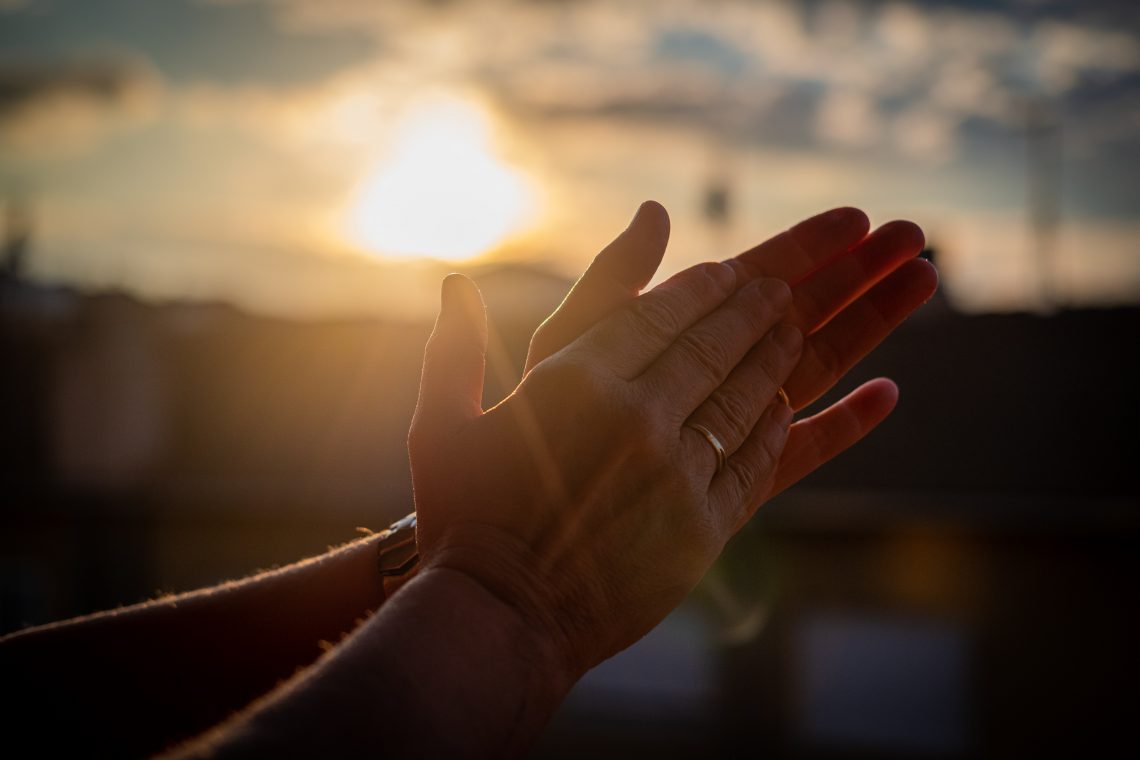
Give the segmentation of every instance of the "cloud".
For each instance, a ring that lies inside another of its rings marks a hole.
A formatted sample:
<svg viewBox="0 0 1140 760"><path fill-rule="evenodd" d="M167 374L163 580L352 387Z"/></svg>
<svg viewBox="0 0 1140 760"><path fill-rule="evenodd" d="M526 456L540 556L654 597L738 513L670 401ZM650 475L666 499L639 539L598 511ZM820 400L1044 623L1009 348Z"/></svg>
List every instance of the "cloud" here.
<svg viewBox="0 0 1140 760"><path fill-rule="evenodd" d="M1071 24L1048 22L1035 27L1032 43L1037 50L1033 62L1037 79L1045 88L1054 93L1067 91L1077 85L1082 76L1091 74L1108 75L1133 72L1140 68L1140 43L1135 36L1125 32L1089 29Z"/></svg>
<svg viewBox="0 0 1140 760"><path fill-rule="evenodd" d="M873 100L863 93L851 90L831 90L823 99L816 112L816 132L822 139L835 144L857 148L870 146L880 141L884 127L884 123Z"/></svg>
<svg viewBox="0 0 1140 760"><path fill-rule="evenodd" d="M26 61L5 61L0 64L0 148L5 155L23 160L60 159L91 150L110 135L146 124L156 115L163 92L163 81L151 67L136 58L107 58L64 62Z"/></svg>
<svg viewBox="0 0 1140 760"><path fill-rule="evenodd" d="M381 49L377 63L403 73L410 82L474 82L520 113L565 119L604 115L614 120L653 119L738 137L744 129L758 142L778 140L785 134L845 150L860 148L938 162L951 160L959 149L960 125L979 119L1006 129L1019 129L1019 105L1028 97L1064 98L1092 75L1103 80L1133 75L1140 70L1140 41L1116 29L1049 15L1049 7L1036 8L1021 24L999 4L988 9L893 2L874 4L836 0L820 3L774 1L702 3L677 0L539 3L511 0L442 3L356 0L221 0L225 2L261 2L274 8L280 26L295 31L369 30ZM780 129L792 115L773 112L790 91L809 105L794 129Z"/></svg>

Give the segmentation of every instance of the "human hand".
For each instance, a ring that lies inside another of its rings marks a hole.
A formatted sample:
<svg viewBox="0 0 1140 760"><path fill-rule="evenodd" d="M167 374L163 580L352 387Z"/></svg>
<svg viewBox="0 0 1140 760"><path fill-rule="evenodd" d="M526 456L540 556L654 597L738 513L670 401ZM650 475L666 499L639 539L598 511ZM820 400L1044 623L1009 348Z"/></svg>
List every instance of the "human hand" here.
<svg viewBox="0 0 1140 760"><path fill-rule="evenodd" d="M812 217L727 262L738 272L738 288L759 277L781 278L792 287L793 305L786 319L806 336L802 359L784 385L793 409L800 410L819 398L933 293L937 286L937 273L929 262L914 258L924 246L923 232L911 222L892 221L868 235L869 220L859 209L840 208ZM597 256L559 308L539 327L531 341L525 372L562 348L598 320L636 296L655 273L669 237L669 218L659 203L644 203L627 229ZM887 379L868 381L843 399L811 417L794 422L779 464L771 495L782 491L861 439L891 413L897 399L897 388Z"/></svg>
<svg viewBox="0 0 1140 760"><path fill-rule="evenodd" d="M543 640L553 640L561 663L572 678L638 639L664 617L694 587L736 529L770 492L792 412L772 399L798 362L803 341L798 329L778 324L793 304L784 282L759 278L739 289L733 266L711 263L691 268L617 308L530 372L508 398L485 413L480 407L487 333L484 306L473 283L456 274L444 281L440 315L426 350L419 401L408 440L424 571L439 567L460 571L499 597ZM727 451L727 463L719 470L714 449L692 423L712 429Z"/></svg>

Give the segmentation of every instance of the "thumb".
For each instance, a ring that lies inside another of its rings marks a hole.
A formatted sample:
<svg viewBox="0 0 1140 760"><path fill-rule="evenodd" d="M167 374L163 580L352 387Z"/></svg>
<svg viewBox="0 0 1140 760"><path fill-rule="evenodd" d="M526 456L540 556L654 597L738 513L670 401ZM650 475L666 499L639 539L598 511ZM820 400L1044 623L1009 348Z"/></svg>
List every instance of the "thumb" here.
<svg viewBox="0 0 1140 760"><path fill-rule="evenodd" d="M480 415L484 377L487 330L486 310L477 286L465 276L453 273L444 278L441 290L441 307L432 333L426 346L417 407L412 426L412 438L426 434L430 437L452 431Z"/></svg>
<svg viewBox="0 0 1140 760"><path fill-rule="evenodd" d="M640 207L627 228L599 253L556 311L538 328L532 341L525 366L525 371L570 343L602 318L637 295L653 277L663 257L669 237L670 223L666 210L656 201L646 201Z"/></svg>

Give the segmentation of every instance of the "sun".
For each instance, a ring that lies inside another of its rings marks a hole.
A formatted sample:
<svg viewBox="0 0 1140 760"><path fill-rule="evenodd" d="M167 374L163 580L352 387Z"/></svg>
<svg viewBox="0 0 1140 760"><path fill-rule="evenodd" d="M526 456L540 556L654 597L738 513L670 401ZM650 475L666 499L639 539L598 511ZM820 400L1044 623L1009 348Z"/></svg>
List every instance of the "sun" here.
<svg viewBox="0 0 1140 760"><path fill-rule="evenodd" d="M347 218L347 234L352 242L377 255L403 257L431 257L452 260L469 259L490 250L527 225L533 209L533 192L526 179L497 156L491 142L487 114L471 102L452 98L436 99L413 106L396 130L390 151L357 187Z"/></svg>

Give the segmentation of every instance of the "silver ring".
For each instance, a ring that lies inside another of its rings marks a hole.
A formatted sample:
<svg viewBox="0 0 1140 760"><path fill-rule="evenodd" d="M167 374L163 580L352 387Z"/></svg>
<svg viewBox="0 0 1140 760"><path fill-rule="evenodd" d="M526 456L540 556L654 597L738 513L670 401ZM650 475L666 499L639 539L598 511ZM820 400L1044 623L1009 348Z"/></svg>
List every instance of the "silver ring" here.
<svg viewBox="0 0 1140 760"><path fill-rule="evenodd" d="M702 434L712 447L715 453L717 462L716 471L718 473L722 470L726 462L727 456L725 448L718 438L707 428L702 425L695 423L688 423L687 426Z"/></svg>

